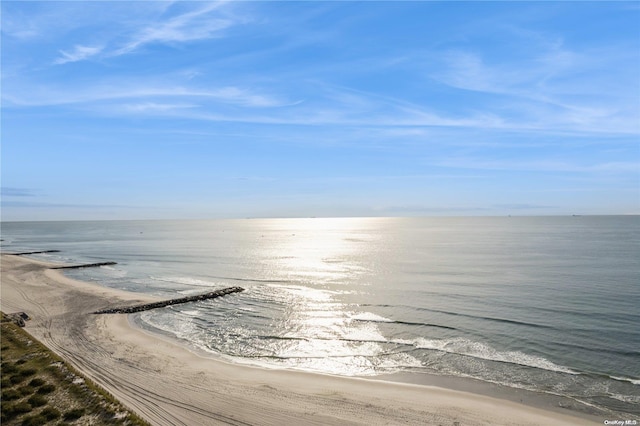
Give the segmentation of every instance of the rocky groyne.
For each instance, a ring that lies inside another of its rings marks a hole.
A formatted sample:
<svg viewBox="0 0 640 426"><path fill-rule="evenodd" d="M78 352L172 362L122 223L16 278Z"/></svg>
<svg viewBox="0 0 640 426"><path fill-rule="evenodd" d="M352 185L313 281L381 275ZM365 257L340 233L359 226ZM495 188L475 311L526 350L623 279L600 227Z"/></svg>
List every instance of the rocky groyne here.
<svg viewBox="0 0 640 426"><path fill-rule="evenodd" d="M49 269L75 269L91 267L96 267L112 265L116 265L118 263L116 262L99 262L101 263L96 263L77 265L66 266L52 267Z"/></svg>
<svg viewBox="0 0 640 426"><path fill-rule="evenodd" d="M139 312L179 304L216 298L233 293L245 291L240 287L230 287L203 294L168 300L144 304L125 307L111 308L93 312L93 314L126 314Z"/></svg>
<svg viewBox="0 0 640 426"><path fill-rule="evenodd" d="M58 253L61 251L59 250L42 250L38 251L25 252L15 253L9 253L16 256L27 255L37 254L52 253Z"/></svg>

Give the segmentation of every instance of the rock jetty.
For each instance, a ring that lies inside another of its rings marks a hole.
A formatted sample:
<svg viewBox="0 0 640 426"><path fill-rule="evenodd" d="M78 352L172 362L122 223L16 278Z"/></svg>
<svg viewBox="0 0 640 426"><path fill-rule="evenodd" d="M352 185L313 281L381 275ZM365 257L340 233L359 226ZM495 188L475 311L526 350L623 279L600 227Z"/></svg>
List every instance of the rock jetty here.
<svg viewBox="0 0 640 426"><path fill-rule="evenodd" d="M66 266L52 267L48 269L75 269L91 267L95 267L112 265L116 265L118 263L116 262L99 262L101 263L96 263L77 265Z"/></svg>
<svg viewBox="0 0 640 426"><path fill-rule="evenodd" d="M118 314L122 313L126 314L139 312L179 304L196 301L200 301L219 297L238 292L244 291L244 289L240 287L230 287L203 294L168 300L145 304L116 308L111 308L93 312L93 314Z"/></svg>
<svg viewBox="0 0 640 426"><path fill-rule="evenodd" d="M50 253L57 253L61 251L59 250L43 250L39 251L24 252L16 253L11 253L11 254L16 256L25 255L39 254Z"/></svg>

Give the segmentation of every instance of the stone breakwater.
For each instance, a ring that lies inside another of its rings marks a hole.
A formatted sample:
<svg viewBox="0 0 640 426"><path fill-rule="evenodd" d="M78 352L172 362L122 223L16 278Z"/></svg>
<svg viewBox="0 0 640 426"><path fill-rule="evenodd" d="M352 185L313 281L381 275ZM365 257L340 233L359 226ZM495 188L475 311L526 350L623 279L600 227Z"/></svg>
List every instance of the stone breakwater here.
<svg viewBox="0 0 640 426"><path fill-rule="evenodd" d="M118 263L116 262L99 262L101 263L96 263L77 265L66 266L52 267L49 269L76 269L92 267L97 267L104 266L115 265Z"/></svg>
<svg viewBox="0 0 640 426"><path fill-rule="evenodd" d="M58 253L61 251L59 250L42 250L38 251L23 252L17 253L8 253L17 256L28 255L37 254L54 253Z"/></svg>
<svg viewBox="0 0 640 426"><path fill-rule="evenodd" d="M122 313L126 314L139 312L179 304L216 298L233 293L245 291L240 287L230 287L203 294L168 300L132 306L115 308L111 308L93 312L93 314L118 314Z"/></svg>

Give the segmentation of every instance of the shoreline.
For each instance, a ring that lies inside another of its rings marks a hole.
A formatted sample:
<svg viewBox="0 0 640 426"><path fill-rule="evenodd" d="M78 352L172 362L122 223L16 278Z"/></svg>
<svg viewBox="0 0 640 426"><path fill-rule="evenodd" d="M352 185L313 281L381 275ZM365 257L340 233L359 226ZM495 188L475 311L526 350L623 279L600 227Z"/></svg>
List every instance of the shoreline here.
<svg viewBox="0 0 640 426"><path fill-rule="evenodd" d="M134 411L153 424L279 424L292 423L341 425L346 424L475 424L500 424L555 425L602 424L604 419L559 408L530 406L510 400L436 386L367 378L351 378L299 371L271 369L234 364L209 356L202 356L179 342L133 326L126 315L89 315L91 311L112 306L119 302L156 302L154 297L109 288L68 278L59 271L45 269L50 263L3 254L1 307L4 312L25 311L34 319L27 323L27 330L43 343L99 384Z"/></svg>
<svg viewBox="0 0 640 426"><path fill-rule="evenodd" d="M224 356L199 348L188 341L179 339L169 333L159 329L154 329L132 315L128 315L127 320L131 327L155 339L161 339L172 345L176 345L198 357L236 366L273 371L288 371L306 374L369 381L376 383L393 383L445 389L478 395L517 403L534 408L561 414L565 414L601 424L607 416L601 413L599 409L564 396L551 394L520 388L516 388L497 383L486 382L472 377L460 377L423 373L400 372L369 376L348 376L298 369L284 369L246 362L242 363L229 360ZM616 416L612 413L609 417Z"/></svg>

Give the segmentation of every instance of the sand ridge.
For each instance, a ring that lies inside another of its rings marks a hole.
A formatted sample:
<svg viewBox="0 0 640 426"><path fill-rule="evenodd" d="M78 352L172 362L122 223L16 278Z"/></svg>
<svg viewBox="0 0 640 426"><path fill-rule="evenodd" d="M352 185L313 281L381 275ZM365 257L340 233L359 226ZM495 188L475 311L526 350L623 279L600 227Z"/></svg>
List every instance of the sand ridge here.
<svg viewBox="0 0 640 426"><path fill-rule="evenodd" d="M241 366L201 356L171 341L156 336L132 326L125 315L91 315L93 311L129 303L148 303L158 300L150 296L112 289L70 279L57 271L47 269L48 264L16 256L2 255L0 306L4 312L27 311L33 319L27 325L27 331L110 392L126 405L154 425L282 425L286 424L313 425L369 425L392 424L429 425L561 425L601 424L504 400L441 388L308 373Z"/></svg>

